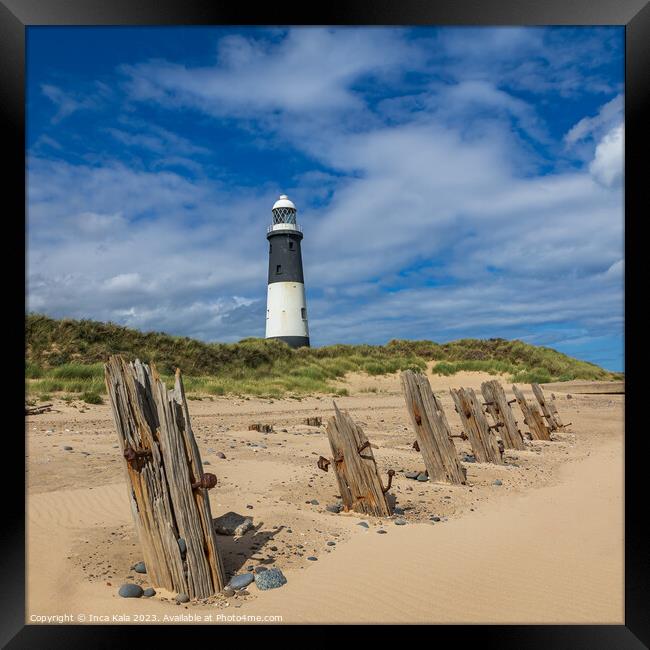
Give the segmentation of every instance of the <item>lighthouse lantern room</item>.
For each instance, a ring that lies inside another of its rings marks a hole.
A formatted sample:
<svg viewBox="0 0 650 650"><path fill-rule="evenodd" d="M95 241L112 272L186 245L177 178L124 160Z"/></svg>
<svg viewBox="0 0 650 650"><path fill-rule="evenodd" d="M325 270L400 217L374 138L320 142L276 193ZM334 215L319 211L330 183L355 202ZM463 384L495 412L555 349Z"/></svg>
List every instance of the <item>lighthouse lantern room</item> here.
<svg viewBox="0 0 650 650"><path fill-rule="evenodd" d="M310 345L301 252L302 230L296 221L296 206L286 195L281 195L272 208L273 220L267 231L267 238L269 242L269 262L266 321L266 338L278 338L295 348Z"/></svg>

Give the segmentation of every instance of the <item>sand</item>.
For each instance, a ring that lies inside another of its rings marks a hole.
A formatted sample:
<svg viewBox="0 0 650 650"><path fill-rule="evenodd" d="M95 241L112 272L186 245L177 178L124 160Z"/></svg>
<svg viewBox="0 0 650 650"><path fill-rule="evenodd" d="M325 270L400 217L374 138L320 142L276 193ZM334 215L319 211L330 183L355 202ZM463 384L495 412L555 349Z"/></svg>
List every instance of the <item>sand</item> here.
<svg viewBox="0 0 650 650"><path fill-rule="evenodd" d="M350 376L344 383L351 395L336 400L360 422L372 443L383 478L390 467L397 471L392 490L408 524L398 527L392 520L326 512L325 505L337 502L334 475L316 469L317 457L330 454L324 429L301 424L307 416L332 414L330 396L275 400L218 398L189 401L193 426L206 468L219 476L219 486L209 492L213 517L231 510L253 517L256 529L238 540L217 536L227 572L236 573L260 565L280 567L289 581L282 588L264 592L251 585L248 596L179 605L162 589L151 599L122 599L116 592L125 581L149 586L147 577L129 569L141 559L129 509L122 463L108 405L92 406L54 400L55 412L27 417L27 622L86 623L269 622L273 616L285 623L623 623L623 424L624 394L555 394L561 417L572 425L549 442L534 442L523 452L506 452L507 466L467 463L469 486L451 486L407 480L401 470L424 470L421 456L409 447L413 440L397 377ZM464 373L449 377L431 376L432 386L441 397L452 429L461 431L447 388L462 386L478 387L489 375ZM274 424L274 433L266 434L246 430L253 421ZM460 451L470 451L467 443L455 440Z"/></svg>

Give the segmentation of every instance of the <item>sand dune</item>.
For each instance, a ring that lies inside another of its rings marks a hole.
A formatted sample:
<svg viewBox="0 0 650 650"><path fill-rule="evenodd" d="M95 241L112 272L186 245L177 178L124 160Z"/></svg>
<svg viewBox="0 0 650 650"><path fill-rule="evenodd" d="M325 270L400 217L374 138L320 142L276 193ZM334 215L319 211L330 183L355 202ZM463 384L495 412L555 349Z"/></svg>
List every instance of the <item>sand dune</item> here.
<svg viewBox="0 0 650 650"><path fill-rule="evenodd" d="M314 468L317 456L329 452L323 431L300 424L304 416L331 412L331 399L314 397L301 400L227 400L189 402L201 453L221 482L210 494L213 515L232 510L252 515L259 528L239 541L219 537L226 567L230 574L267 561L283 570L289 582L282 588L262 593L252 586L249 597L176 606L162 589L153 599L121 599L116 590L125 581L146 581L146 576L132 573L129 566L141 559L132 524L121 465L108 406L95 406L81 413L73 406L55 402L58 412L27 418L28 454L27 623L31 616L86 615L85 622L112 622L112 615L145 615L162 623L164 615L281 616L284 622L619 623L623 622L623 395L578 395L557 402L564 420L573 422L570 432L558 434L555 442L532 444L528 450L509 455L507 467L466 464L471 485L453 487L411 482L398 472L393 491L406 512L407 526L367 519L368 530L356 524L365 519L354 514L335 515L324 510L337 494L333 477ZM419 469L422 460L410 447L412 437L395 378L382 378L378 393L364 393L366 377L348 379L352 395L336 400L362 423L374 444L380 469ZM434 390L440 391L453 428L460 428L446 391L449 386L479 385L485 376L469 372L466 377L435 377ZM251 421L271 421L276 433L265 435L246 429ZM432 513L447 521L428 522ZM225 451L226 460L217 459L216 451ZM91 615L109 617L103 621L93 621ZM389 534L376 534L381 525Z"/></svg>

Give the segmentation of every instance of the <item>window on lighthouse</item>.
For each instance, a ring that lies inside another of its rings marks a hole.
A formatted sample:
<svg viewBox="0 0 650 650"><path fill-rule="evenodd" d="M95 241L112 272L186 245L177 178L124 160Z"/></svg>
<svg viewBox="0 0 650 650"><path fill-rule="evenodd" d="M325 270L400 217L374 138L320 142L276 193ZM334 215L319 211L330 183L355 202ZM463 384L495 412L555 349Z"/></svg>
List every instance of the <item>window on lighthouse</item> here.
<svg viewBox="0 0 650 650"><path fill-rule="evenodd" d="M292 250L293 250L294 246L294 242L292 241L290 241L289 244L289 249Z"/></svg>
<svg viewBox="0 0 650 650"><path fill-rule="evenodd" d="M303 307L301 309L301 316L303 320L306 320L307 316L306 313L306 309L307 308Z"/></svg>
<svg viewBox="0 0 650 650"><path fill-rule="evenodd" d="M281 265L277 265L276 268L276 274L281 274L282 272L281 267L282 269Z"/></svg>

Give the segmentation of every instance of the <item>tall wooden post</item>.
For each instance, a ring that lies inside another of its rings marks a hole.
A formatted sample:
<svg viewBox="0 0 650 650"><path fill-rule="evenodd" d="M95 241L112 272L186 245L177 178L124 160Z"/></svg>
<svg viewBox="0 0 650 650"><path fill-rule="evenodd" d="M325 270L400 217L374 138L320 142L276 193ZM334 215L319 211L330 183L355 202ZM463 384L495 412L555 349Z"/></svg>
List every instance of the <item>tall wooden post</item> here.
<svg viewBox="0 0 650 650"><path fill-rule="evenodd" d="M466 479L466 473L460 462L455 446L451 437L451 432L445 415L440 404L434 395L428 380L424 375L408 370L401 373L401 381L407 409L411 419L416 438L417 445L422 454L430 481L457 484L464 484Z"/></svg>
<svg viewBox="0 0 650 650"><path fill-rule="evenodd" d="M517 387L513 384L512 390L522 411L524 418L524 422L528 427L530 431L532 439L537 440L550 440L550 433L542 415L537 408L535 404L529 402Z"/></svg>
<svg viewBox="0 0 650 650"><path fill-rule="evenodd" d="M488 412L494 420L496 429L501 437L505 448L521 450L525 448L523 438L519 430L513 413L502 386L496 379L481 383L481 391L485 400L485 405Z"/></svg>
<svg viewBox="0 0 650 650"><path fill-rule="evenodd" d="M480 403L472 389L461 388L456 390L452 389L450 391L465 432L468 438L477 461L482 462L489 462L497 464L503 464L502 453L496 438L485 416Z"/></svg>
<svg viewBox="0 0 650 650"><path fill-rule="evenodd" d="M147 573L153 585L196 598L204 598L220 591L225 583L223 567L217 546L207 491L217 483L213 474L204 474L199 453L192 430L180 372L176 371L174 390L168 390L156 371L138 360L129 364L121 356L112 356L105 365L105 379L117 433L124 461L133 518L141 545Z"/></svg>
<svg viewBox="0 0 650 650"><path fill-rule="evenodd" d="M556 407L554 400L547 400L541 387L538 383L532 383L531 388L541 407L543 414L547 421L550 431L554 431L564 427L565 425L563 424Z"/></svg>
<svg viewBox="0 0 650 650"><path fill-rule="evenodd" d="M391 516L391 509L386 497L386 493L390 487L394 471L390 469L387 487L383 487L370 443L360 426L354 422L347 412L341 412L334 402L335 415L327 422L326 429L332 453L332 461L320 457L317 466L325 471L332 465L343 503L344 509L377 516Z"/></svg>

